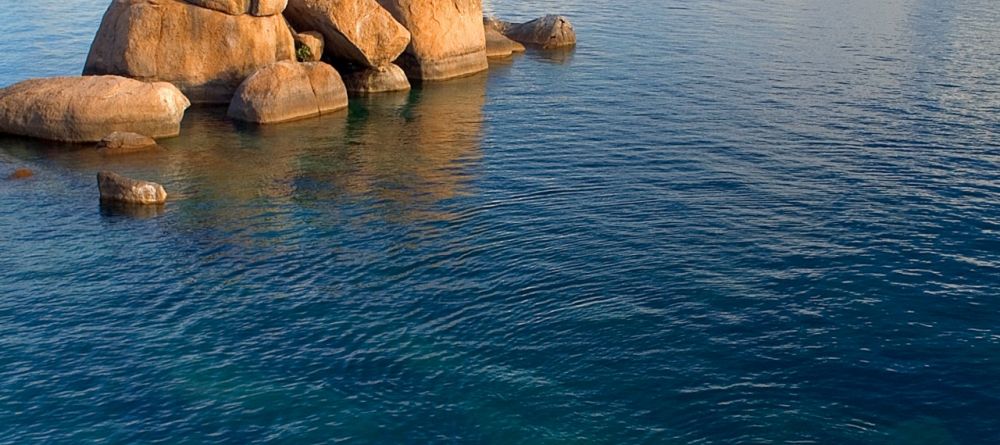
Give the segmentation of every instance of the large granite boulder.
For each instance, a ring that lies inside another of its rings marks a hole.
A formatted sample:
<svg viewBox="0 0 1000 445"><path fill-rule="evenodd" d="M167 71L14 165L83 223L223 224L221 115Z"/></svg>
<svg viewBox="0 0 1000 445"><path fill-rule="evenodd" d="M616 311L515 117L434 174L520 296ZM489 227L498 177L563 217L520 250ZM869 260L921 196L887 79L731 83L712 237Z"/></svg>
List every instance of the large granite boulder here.
<svg viewBox="0 0 1000 445"><path fill-rule="evenodd" d="M389 64L403 52L410 40L410 33L374 0L289 0L285 15L295 28L319 31L324 37L326 53L334 58L340 59L370 67L379 67Z"/></svg>
<svg viewBox="0 0 1000 445"><path fill-rule="evenodd" d="M488 69L481 0L378 0L401 23L409 30L412 36L410 44L397 62L411 78L421 80L441 80L468 75Z"/></svg>
<svg viewBox="0 0 1000 445"><path fill-rule="evenodd" d="M248 78L239 88L230 105L228 115L234 119L264 124L282 122L314 116L339 110L348 107L348 99L345 86L338 72L331 66L320 62L300 63L285 61L261 69Z"/></svg>
<svg viewBox="0 0 1000 445"><path fill-rule="evenodd" d="M232 15L174 0L114 0L105 15L91 48L84 70L85 75L114 74L150 81L166 81L175 84L193 103L228 103L241 82L259 68L283 60L295 60L295 49L292 34L282 16L257 17L250 15Z"/></svg>
<svg viewBox="0 0 1000 445"><path fill-rule="evenodd" d="M190 102L177 88L167 82L148 83L116 76L86 76L37 79L25 81L0 90L0 132L67 142L96 142L114 131L135 131L155 137L170 137L179 134L181 120Z"/></svg>
<svg viewBox="0 0 1000 445"><path fill-rule="evenodd" d="M508 38L524 44L538 46L547 49L571 46L576 45L576 33L571 23L564 16L548 15L547 16L521 24L507 24L502 31Z"/></svg>
<svg viewBox="0 0 1000 445"><path fill-rule="evenodd" d="M162 186L156 183L128 178L112 172L100 172L97 177L101 201L135 204L163 204L167 198L167 194Z"/></svg>
<svg viewBox="0 0 1000 445"><path fill-rule="evenodd" d="M216 10L231 15L237 15L250 14L254 16L264 17L281 14L287 5L287 0L184 0L187 2L205 8Z"/></svg>
<svg viewBox="0 0 1000 445"><path fill-rule="evenodd" d="M405 73L398 65L390 64L380 68L368 68L347 73L343 77L347 90L351 94L360 95L410 90L411 86Z"/></svg>
<svg viewBox="0 0 1000 445"><path fill-rule="evenodd" d="M486 53L488 58L499 58L508 57L515 53L525 52L526 48L520 43L509 39L494 28L489 26L485 26L486 42Z"/></svg>

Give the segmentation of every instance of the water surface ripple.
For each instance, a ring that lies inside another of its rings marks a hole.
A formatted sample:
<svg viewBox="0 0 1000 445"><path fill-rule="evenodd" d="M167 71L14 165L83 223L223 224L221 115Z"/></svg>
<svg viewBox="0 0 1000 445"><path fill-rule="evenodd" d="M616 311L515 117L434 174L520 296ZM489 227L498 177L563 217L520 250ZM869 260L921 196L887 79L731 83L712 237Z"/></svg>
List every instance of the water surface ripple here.
<svg viewBox="0 0 1000 445"><path fill-rule="evenodd" d="M190 110L181 137L163 141L163 152L104 160L89 147L0 138L0 175L25 166L37 172L33 179L0 183L0 444L123 443L218 444L272 443L696 444L994 444L1000 442L1000 299L1000 11L993 0L554 1L496 0L487 9L518 21L558 11L572 18L582 41L576 51L527 52L479 76L355 102L347 113L259 129L221 119L222 109ZM8 4L0 29L0 86L34 76L78 74L107 0L41 0ZM163 209L109 208L98 205L94 174L102 168L161 182L173 196Z"/></svg>

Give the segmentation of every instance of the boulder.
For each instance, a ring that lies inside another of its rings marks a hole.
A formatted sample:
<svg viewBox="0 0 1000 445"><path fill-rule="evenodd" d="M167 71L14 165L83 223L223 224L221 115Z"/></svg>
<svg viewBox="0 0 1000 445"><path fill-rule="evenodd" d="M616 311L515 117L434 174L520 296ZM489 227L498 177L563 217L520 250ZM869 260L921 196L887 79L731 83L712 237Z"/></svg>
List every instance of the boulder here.
<svg viewBox="0 0 1000 445"><path fill-rule="evenodd" d="M324 36L326 53L333 58L340 59L370 67L379 67L389 64L403 52L410 40L410 33L374 0L289 0L285 15L295 28L319 31Z"/></svg>
<svg viewBox="0 0 1000 445"><path fill-rule="evenodd" d="M287 0L184 0L194 5L222 12L231 15L237 15L250 14L254 16L264 17L281 14L287 5Z"/></svg>
<svg viewBox="0 0 1000 445"><path fill-rule="evenodd" d="M508 57L515 53L525 52L525 47L521 43L511 40L492 27L486 26L485 28L486 42L486 53L488 58L497 58Z"/></svg>
<svg viewBox="0 0 1000 445"><path fill-rule="evenodd" d="M239 88L228 110L228 115L234 119L264 124L281 122L314 116L339 110L347 107L348 103L346 88L338 72L330 65L320 62L298 63L285 61L263 68L248 78Z"/></svg>
<svg viewBox="0 0 1000 445"><path fill-rule="evenodd" d="M27 168L17 168L13 173L9 175L9 179L14 180L27 179L33 176L34 172Z"/></svg>
<svg viewBox="0 0 1000 445"><path fill-rule="evenodd" d="M137 204L163 204L166 200L167 194L160 184L128 178L112 172L100 172L97 176L100 195L101 200L115 202Z"/></svg>
<svg viewBox="0 0 1000 445"><path fill-rule="evenodd" d="M409 30L412 36L410 44L397 62L411 78L421 80L443 80L468 75L488 69L484 28L482 22L482 0L378 0L401 23Z"/></svg>
<svg viewBox="0 0 1000 445"><path fill-rule="evenodd" d="M549 15L526 23L508 25L503 32L509 39L528 45L533 45L548 49L571 46L576 45L576 36L574 28L564 16Z"/></svg>
<svg viewBox="0 0 1000 445"><path fill-rule="evenodd" d="M170 137L179 134L181 120L190 103L178 89L169 83L148 83L116 76L86 76L37 79L24 81L0 90L0 132L67 142L96 142L114 131L135 131L155 137Z"/></svg>
<svg viewBox="0 0 1000 445"><path fill-rule="evenodd" d="M311 31L309 32L296 33L295 38L297 59L301 62L316 62L321 60L324 50L324 39L321 33Z"/></svg>
<svg viewBox="0 0 1000 445"><path fill-rule="evenodd" d="M98 152L104 155L115 155L126 154L156 149L157 145L156 141L150 137L135 133L127 132L114 132L101 139L97 144Z"/></svg>
<svg viewBox="0 0 1000 445"><path fill-rule="evenodd" d="M358 95L410 90L411 86L404 72L398 65L390 64L380 69L372 68L368 68L347 73L343 77L344 82L349 93Z"/></svg>
<svg viewBox="0 0 1000 445"><path fill-rule="evenodd" d="M249 15L232 15L174 0L113 0L104 17L91 48L84 70L84 75L113 74L149 81L167 81L177 86L195 103L228 103L241 82L259 68L283 60L295 60L295 48L291 32L282 16L257 17Z"/></svg>

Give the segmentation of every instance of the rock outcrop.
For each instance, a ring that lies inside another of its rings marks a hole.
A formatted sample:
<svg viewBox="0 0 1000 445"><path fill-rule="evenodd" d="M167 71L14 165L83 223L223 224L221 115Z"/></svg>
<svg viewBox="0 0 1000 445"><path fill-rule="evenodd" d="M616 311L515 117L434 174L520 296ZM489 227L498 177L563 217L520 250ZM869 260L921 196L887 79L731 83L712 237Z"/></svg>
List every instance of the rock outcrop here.
<svg viewBox="0 0 1000 445"><path fill-rule="evenodd" d="M486 45L486 53L488 58L499 58L508 57L515 53L523 52L527 49L521 43L511 40L492 27L485 25Z"/></svg>
<svg viewBox="0 0 1000 445"><path fill-rule="evenodd" d="M178 89L169 83L148 83L116 76L86 76L37 79L25 81L0 90L0 132L67 142L96 142L114 131L135 131L155 137L170 137L179 134L181 120L190 103Z"/></svg>
<svg viewBox="0 0 1000 445"><path fill-rule="evenodd" d="M403 52L410 40L410 33L374 0L289 0L285 15L295 28L318 31L324 36L326 53L333 58L340 59L370 67L379 67L389 64Z"/></svg>
<svg viewBox="0 0 1000 445"><path fill-rule="evenodd" d="M201 7L218 11L231 15L237 15L250 14L254 16L263 17L281 14L284 10L287 4L287 0L184 0L187 2Z"/></svg>
<svg viewBox="0 0 1000 445"><path fill-rule="evenodd" d="M321 60L324 50L324 37L320 33L311 31L309 32L303 32L295 34L296 52L298 61L303 62L317 62Z"/></svg>
<svg viewBox="0 0 1000 445"><path fill-rule="evenodd" d="M112 172L100 172L97 176L101 201L148 205L153 204L163 204L167 198L167 194L160 184L128 178Z"/></svg>
<svg viewBox="0 0 1000 445"><path fill-rule="evenodd" d="M339 110L347 107L348 99L345 86L338 72L331 66L321 62L299 63L285 61L277 63L261 69L248 78L239 88L230 105L228 115L234 119L264 124L281 122L314 116Z"/></svg>
<svg viewBox="0 0 1000 445"><path fill-rule="evenodd" d="M149 81L165 81L175 84L193 103L228 103L241 82L259 68L283 60L295 60L295 49L292 34L281 14L258 18L251 15L233 15L175 0L113 0L104 17L91 48L84 70L85 75L113 74Z"/></svg>
<svg viewBox="0 0 1000 445"><path fill-rule="evenodd" d="M468 75L488 69L485 36L482 21L482 0L379 0L380 4L408 29L412 35L410 44L397 62L410 78L424 81L443 80Z"/></svg>
<svg viewBox="0 0 1000 445"><path fill-rule="evenodd" d="M528 45L533 45L548 49L572 46L576 44L576 33L569 20L562 16L550 15L521 24L504 24L500 21L498 26L505 28L500 31L509 38L515 41Z"/></svg>
<svg viewBox="0 0 1000 445"><path fill-rule="evenodd" d="M349 93L357 95L381 93L388 92L409 90L411 86L404 72L398 65L390 64L380 69L370 68L360 70L347 73L343 76L343 80Z"/></svg>
<svg viewBox="0 0 1000 445"><path fill-rule="evenodd" d="M114 132L101 139L97 145L98 152L104 155L118 155L153 150L158 147L156 141L150 137L135 133L127 132Z"/></svg>

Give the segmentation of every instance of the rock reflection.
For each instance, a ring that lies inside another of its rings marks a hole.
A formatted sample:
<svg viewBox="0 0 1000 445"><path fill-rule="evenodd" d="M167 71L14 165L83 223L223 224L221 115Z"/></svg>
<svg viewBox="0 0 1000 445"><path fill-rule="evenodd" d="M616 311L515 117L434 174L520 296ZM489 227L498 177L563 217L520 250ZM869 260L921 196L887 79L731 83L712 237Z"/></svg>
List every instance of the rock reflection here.
<svg viewBox="0 0 1000 445"><path fill-rule="evenodd" d="M100 201L100 212L102 216L109 217L126 217L138 219L147 219L157 217L164 213L164 205L144 205L114 202L104 201Z"/></svg>

